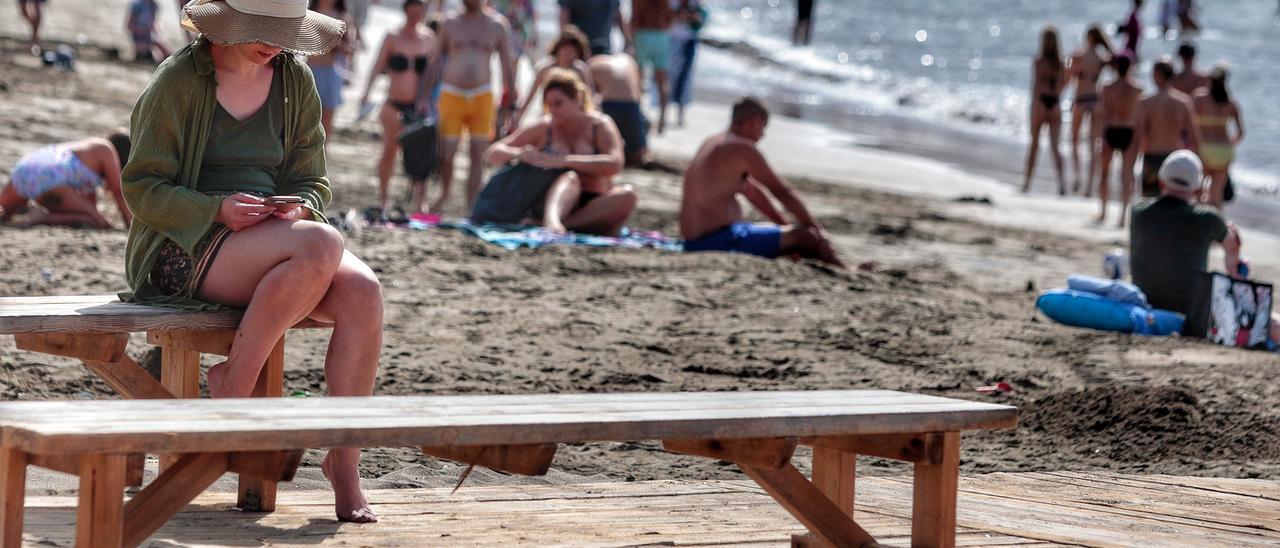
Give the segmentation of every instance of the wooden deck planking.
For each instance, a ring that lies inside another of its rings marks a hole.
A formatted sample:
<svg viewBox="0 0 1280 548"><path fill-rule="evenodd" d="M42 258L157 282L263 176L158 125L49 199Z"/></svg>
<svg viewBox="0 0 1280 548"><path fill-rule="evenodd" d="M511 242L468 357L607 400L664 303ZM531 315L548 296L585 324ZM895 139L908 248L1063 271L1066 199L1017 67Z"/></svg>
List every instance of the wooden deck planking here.
<svg viewBox="0 0 1280 548"><path fill-rule="evenodd" d="M449 489L378 490L369 496L384 522L372 525L338 524L332 521L331 493L320 491L283 491L275 514L241 514L231 511L236 493L206 493L143 545L165 546L199 544L261 545L413 545L417 546L528 545L618 546L627 545L705 546L710 545L785 546L802 527L749 480L621 482L554 486L549 485L465 487L450 496ZM1280 481L1063 473L993 474L960 478L957 546L1015 546L1024 548L1066 545L1107 546L1247 546L1280 544L1280 502L1259 493L1280 493ZM868 478L857 480L857 521L882 543L903 546L910 543L911 490L909 478ZM75 500L71 497L29 496L24 539L29 543L71 544Z"/></svg>

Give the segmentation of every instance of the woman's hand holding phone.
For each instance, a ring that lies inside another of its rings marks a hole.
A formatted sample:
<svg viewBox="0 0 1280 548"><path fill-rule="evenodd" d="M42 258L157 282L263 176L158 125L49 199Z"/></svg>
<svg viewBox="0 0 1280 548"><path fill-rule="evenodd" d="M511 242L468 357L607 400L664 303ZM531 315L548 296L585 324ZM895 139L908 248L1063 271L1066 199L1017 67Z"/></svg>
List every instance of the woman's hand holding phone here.
<svg viewBox="0 0 1280 548"><path fill-rule="evenodd" d="M244 193L235 193L224 198L219 208L215 221L220 223L235 231L239 231L257 224L276 212L276 208L266 203L262 198Z"/></svg>
<svg viewBox="0 0 1280 548"><path fill-rule="evenodd" d="M304 219L309 218L309 210L303 207L305 200L298 196L274 196L266 198L266 203L276 210L271 214L278 218L287 220Z"/></svg>

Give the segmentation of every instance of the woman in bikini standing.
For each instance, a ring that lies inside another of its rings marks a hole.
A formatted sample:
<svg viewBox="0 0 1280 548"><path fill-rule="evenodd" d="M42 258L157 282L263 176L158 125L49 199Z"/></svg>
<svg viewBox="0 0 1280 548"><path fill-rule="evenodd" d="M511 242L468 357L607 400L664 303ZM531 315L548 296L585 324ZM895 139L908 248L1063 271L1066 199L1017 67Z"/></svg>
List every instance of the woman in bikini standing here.
<svg viewBox="0 0 1280 548"><path fill-rule="evenodd" d="M1041 45L1039 53L1033 62L1030 117L1031 139L1027 160L1022 192L1029 192L1034 173L1040 142L1041 132L1044 126L1048 126L1050 139L1049 148L1054 161L1059 189L1059 194L1066 195L1066 189L1063 173L1063 160L1058 145L1060 139L1061 119L1060 96L1066 81L1063 58L1060 51L1058 34L1054 26L1045 26L1041 36Z"/></svg>
<svg viewBox="0 0 1280 548"><path fill-rule="evenodd" d="M377 77L385 72L389 78L387 98L379 113L379 120L383 129L382 134L383 148L377 169L379 184L379 210L384 216L389 204L389 186L399 148L399 137L403 128L402 117L411 117L417 114L415 107L419 78L426 70L430 62L430 54L435 48L436 35L422 24L427 14L422 0L405 0L403 7L405 15L405 25L397 32L387 34L382 43L371 71L360 104L367 104L370 91ZM416 191L425 190L425 181L410 181Z"/></svg>
<svg viewBox="0 0 1280 548"><path fill-rule="evenodd" d="M612 119L596 111L585 85L570 69L553 69L543 89L543 101L548 114L490 146L485 156L492 166L516 161L547 169L568 169L548 190L543 211L544 227L554 232L570 231L610 236L616 236L625 225L637 202L636 194L630 185L614 185L612 179L622 170L624 163L622 139Z"/></svg>
<svg viewBox="0 0 1280 548"><path fill-rule="evenodd" d="M1104 130L1099 169L1099 196L1101 203L1101 211L1097 220L1099 224L1105 222L1109 198L1109 179L1111 163L1115 154L1120 153L1122 157L1119 171L1121 204L1119 227L1124 227L1129 204L1135 185L1134 168L1139 150L1134 142L1136 118L1139 102L1143 95L1142 89L1130 77L1133 60L1125 53L1113 59L1112 68L1116 71L1117 79L1103 87L1099 108L1095 114Z"/></svg>
<svg viewBox="0 0 1280 548"><path fill-rule="evenodd" d="M1244 137L1244 129L1238 104L1233 100L1226 86L1227 74L1226 66L1218 65L1209 76L1210 86L1194 98L1196 121L1202 136L1200 151L1206 174L1210 179L1210 185L1206 188L1202 201L1222 209L1225 199L1225 192L1228 169L1234 158L1234 149ZM1235 135L1228 133L1228 126L1233 120L1236 128Z"/></svg>
<svg viewBox="0 0 1280 548"><path fill-rule="evenodd" d="M1075 178L1073 192L1082 192L1084 196L1091 196L1094 181L1096 156L1101 125L1096 123L1093 116L1099 100L1098 89L1098 81L1103 68L1110 60L1113 55L1112 47L1099 26L1091 25L1086 32L1084 46L1074 54L1070 66L1069 77L1075 84L1075 96L1072 106L1071 135L1071 151ZM1088 171L1082 173L1079 145L1081 128L1087 118L1089 122L1089 134L1086 148L1089 152ZM1099 48L1105 53L1099 55Z"/></svg>

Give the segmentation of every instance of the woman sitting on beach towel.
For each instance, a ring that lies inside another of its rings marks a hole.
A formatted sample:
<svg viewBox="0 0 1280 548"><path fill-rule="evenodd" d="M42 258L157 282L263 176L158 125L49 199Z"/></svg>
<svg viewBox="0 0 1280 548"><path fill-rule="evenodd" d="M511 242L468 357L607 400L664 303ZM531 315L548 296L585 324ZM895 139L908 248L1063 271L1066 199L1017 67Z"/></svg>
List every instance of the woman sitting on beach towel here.
<svg viewBox="0 0 1280 548"><path fill-rule="evenodd" d="M126 226L131 222L132 217L121 192L121 166L127 161L130 150L130 139L125 132L114 132L106 138L92 138L46 146L23 156L13 168L10 182L0 193L0 224L8 224L15 214L27 213L22 225L35 225L39 224L77 226L109 229L113 226L98 212L96 189L101 187L111 194ZM32 201L39 207L29 208Z"/></svg>
<svg viewBox="0 0 1280 548"><path fill-rule="evenodd" d="M543 102L548 114L490 146L486 154L487 161L494 166L520 161L543 169L566 169L547 192L543 212L543 226L554 232L570 231L609 236L617 236L637 204L636 194L629 185L614 185L612 180L622 169L624 164L622 141L617 128L610 118L596 111L584 83L569 69L554 69L543 89Z"/></svg>
<svg viewBox="0 0 1280 548"><path fill-rule="evenodd" d="M200 0L185 7L183 26L201 35L161 65L132 110L133 156L123 172L124 195L136 216L127 246L126 277L133 292L121 295L124 301L191 309L227 306L245 309L228 360L209 369L207 386L212 397L249 397L271 349L289 327L308 317L334 326L324 368L330 396L364 396L371 395L381 346L383 308L380 284L371 269L344 248L341 235L326 223L322 212L331 197L326 173L320 99L311 73L299 56L326 53L344 35L345 23L307 10L307 0L238 0L234 7L223 1ZM321 468L334 487L336 515L341 521L377 521L359 486L359 448L331 448Z"/></svg>

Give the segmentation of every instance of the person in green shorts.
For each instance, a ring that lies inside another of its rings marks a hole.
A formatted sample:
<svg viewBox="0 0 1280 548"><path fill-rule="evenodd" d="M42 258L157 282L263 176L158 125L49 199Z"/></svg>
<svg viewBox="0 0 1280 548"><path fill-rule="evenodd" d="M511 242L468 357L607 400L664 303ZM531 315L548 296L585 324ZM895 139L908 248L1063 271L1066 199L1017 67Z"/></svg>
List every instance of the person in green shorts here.
<svg viewBox="0 0 1280 548"><path fill-rule="evenodd" d="M664 133L668 96L667 71L671 56L669 31L674 19L669 0L634 0L630 25L634 43L634 56L643 74L646 66L652 67L655 87L658 93L660 113L657 128L659 134Z"/></svg>

